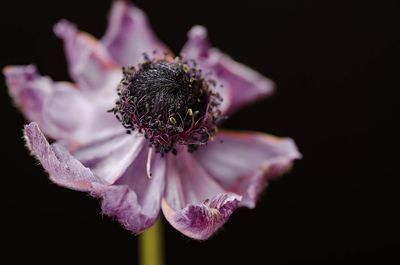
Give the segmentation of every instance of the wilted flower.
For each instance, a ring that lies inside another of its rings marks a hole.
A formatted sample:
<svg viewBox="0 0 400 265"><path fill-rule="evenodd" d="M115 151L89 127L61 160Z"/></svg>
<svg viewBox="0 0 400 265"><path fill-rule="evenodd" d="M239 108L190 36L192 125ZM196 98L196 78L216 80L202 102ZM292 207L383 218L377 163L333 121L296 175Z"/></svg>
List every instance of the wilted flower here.
<svg viewBox="0 0 400 265"><path fill-rule="evenodd" d="M25 136L29 148L46 170L54 183L76 190L89 192L93 196L102 198L102 209L105 214L116 217L126 228L135 233L141 232L155 223L161 209L171 225L184 234L195 239L206 239L225 223L234 210L240 206L252 208L268 180L285 172L300 155L293 141L288 138L279 138L260 133L217 131L217 126L222 119L243 106L272 93L273 86L271 81L245 66L236 62L226 55L209 45L206 29L198 25L191 29L180 57L173 57L164 45L154 34L141 10L123 1L114 1L110 17L110 24L104 37L99 41L87 34L80 32L70 23L63 20L55 26L54 31L64 42L70 75L76 83L56 82L47 77L40 76L34 66L10 66L3 69L10 92L16 104L30 121L34 121L25 127ZM56 141L50 145L42 133Z"/></svg>

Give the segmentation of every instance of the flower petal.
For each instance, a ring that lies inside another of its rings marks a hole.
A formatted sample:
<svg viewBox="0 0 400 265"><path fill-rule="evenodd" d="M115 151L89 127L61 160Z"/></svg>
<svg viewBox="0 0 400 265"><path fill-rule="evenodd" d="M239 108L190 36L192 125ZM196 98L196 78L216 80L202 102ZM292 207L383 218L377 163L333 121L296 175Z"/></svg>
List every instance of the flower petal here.
<svg viewBox="0 0 400 265"><path fill-rule="evenodd" d="M244 106L273 93L274 85L272 81L246 66L235 61L228 56L217 49L210 47L207 30L201 26L195 26L188 33L188 40L181 52L183 57L189 59L194 59L206 73L212 73L215 77L224 87L217 86L216 89L225 100L227 96L230 104L229 108L225 107L220 108L227 109L224 113L231 113Z"/></svg>
<svg viewBox="0 0 400 265"><path fill-rule="evenodd" d="M142 151L121 177L114 185L110 185L94 175L90 169L83 166L76 158L72 156L60 144L54 144L50 145L40 130L38 124L33 122L26 126L24 131L27 144L28 147L41 163L49 174L52 181L57 184L74 190L91 192L94 197L103 197L102 208L104 213L108 215L114 216L128 229L136 233L138 233L153 225L159 214L160 209L161 195L164 189L165 160L158 156L153 157L152 178L148 178L146 173L147 147L142 148Z"/></svg>
<svg viewBox="0 0 400 265"><path fill-rule="evenodd" d="M185 207L184 209L177 211L172 208L164 198L162 201L162 210L168 221L173 227L185 235L194 239L202 240L206 240L218 230L229 218L233 212L238 206L240 199L238 196L225 194L221 194L203 204L191 204Z"/></svg>
<svg viewBox="0 0 400 265"><path fill-rule="evenodd" d="M114 1L109 19L109 25L105 35L102 40L102 41L114 59L116 61L121 65L137 65L143 58L143 53L152 54L154 50L161 54L168 50L163 43L159 40L152 30L145 13L134 5L130 4L126 1Z"/></svg>
<svg viewBox="0 0 400 265"><path fill-rule="evenodd" d="M30 121L34 121L38 123L45 134L50 137L57 140L63 140L65 146L81 144L91 141L95 135L102 135L110 133L123 132L123 128L115 118L113 114L106 112L110 107L105 106L75 87L73 84L66 82L54 82L48 77L40 76L35 66L30 65L26 66L8 66L3 70L10 93L15 103L21 110L25 117Z"/></svg>
<svg viewBox="0 0 400 265"><path fill-rule="evenodd" d="M223 187L227 190L243 196L240 206L245 206L250 208L254 208L257 199L269 179L282 174L290 168L294 160L301 157L294 142L289 138L280 138L260 133L245 133L221 131L213 141L208 143L208 145L198 149L193 155L196 159L211 176Z"/></svg>
<svg viewBox="0 0 400 265"><path fill-rule="evenodd" d="M92 172L73 157L61 146L57 144L50 145L40 130L38 124L33 122L26 126L24 132L28 148L29 148L49 174L52 181L57 184L72 189L82 191L90 191L93 183L102 183L101 180L94 176Z"/></svg>
<svg viewBox="0 0 400 265"><path fill-rule="evenodd" d="M16 105L20 108L22 112L28 120L42 122L42 111L44 102L48 96L52 93L53 83L51 79L47 77L41 77L38 73L36 67L32 65L26 66L8 66L3 69L3 73L9 90L9 93L13 99Z"/></svg>
<svg viewBox="0 0 400 265"><path fill-rule="evenodd" d="M103 198L102 205L103 213L110 216L116 217L117 220L123 224L125 228L135 233L139 233L153 225L158 217L160 209L161 196L164 190L166 162L164 158L159 155L153 157L152 178L147 178L146 168L146 164L148 149L146 145L135 160L126 171L121 178L116 181L114 185L96 184L92 193L94 196Z"/></svg>
<svg viewBox="0 0 400 265"><path fill-rule="evenodd" d="M60 20L54 27L55 34L64 41L64 47L71 77L79 84L80 88L90 90L101 90L102 88L115 89L122 76L119 66L112 59L103 45L91 35L83 32L79 32L73 24L65 20Z"/></svg>
<svg viewBox="0 0 400 265"><path fill-rule="evenodd" d="M90 120L92 112L92 108L89 102L83 98L72 84L65 82L54 82L48 77L43 77L39 75L36 69L32 64L28 66L9 66L4 69L4 73L10 94L13 98L15 103L22 111L28 120L38 122L45 133L55 139L66 138L70 138Z"/></svg>
<svg viewBox="0 0 400 265"><path fill-rule="evenodd" d="M203 240L208 238L224 224L238 205L241 197L233 193L228 193L208 175L186 150L181 149L177 156L167 156L168 162L166 181L166 187L165 196L162 202L162 209L165 216L172 226L184 234L195 239Z"/></svg>
<svg viewBox="0 0 400 265"><path fill-rule="evenodd" d="M53 83L53 89L51 95L48 96L44 102L42 114L43 123L53 131L57 131L57 138L67 139L68 138L77 138L76 134L90 123L94 114L94 109L91 103L85 98L82 95L75 87L68 83Z"/></svg>
<svg viewBox="0 0 400 265"><path fill-rule="evenodd" d="M109 184L113 184L125 171L133 162L143 148L145 141L144 137L138 133L128 134L124 132L118 134L109 136L105 138L94 141L89 144L82 147L73 152L74 156L87 167L91 169L94 174Z"/></svg>

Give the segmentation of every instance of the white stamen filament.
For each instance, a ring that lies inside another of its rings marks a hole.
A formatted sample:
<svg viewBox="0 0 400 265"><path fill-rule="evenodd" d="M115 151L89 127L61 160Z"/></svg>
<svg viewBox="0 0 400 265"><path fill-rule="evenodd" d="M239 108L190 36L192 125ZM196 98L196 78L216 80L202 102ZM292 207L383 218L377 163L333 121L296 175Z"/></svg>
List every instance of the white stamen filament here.
<svg viewBox="0 0 400 265"><path fill-rule="evenodd" d="M149 179L152 177L151 169L151 165L153 150L153 148L149 148L148 155L147 159L146 168L147 175Z"/></svg>

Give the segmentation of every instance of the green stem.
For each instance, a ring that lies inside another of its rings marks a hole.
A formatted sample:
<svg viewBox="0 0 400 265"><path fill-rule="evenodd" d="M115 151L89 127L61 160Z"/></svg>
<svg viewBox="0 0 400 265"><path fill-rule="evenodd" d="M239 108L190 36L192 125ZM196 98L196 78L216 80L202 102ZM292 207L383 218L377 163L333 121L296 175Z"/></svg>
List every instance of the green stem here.
<svg viewBox="0 0 400 265"><path fill-rule="evenodd" d="M163 239L162 218L159 218L157 222L150 228L144 232L139 236L139 265L164 265Z"/></svg>

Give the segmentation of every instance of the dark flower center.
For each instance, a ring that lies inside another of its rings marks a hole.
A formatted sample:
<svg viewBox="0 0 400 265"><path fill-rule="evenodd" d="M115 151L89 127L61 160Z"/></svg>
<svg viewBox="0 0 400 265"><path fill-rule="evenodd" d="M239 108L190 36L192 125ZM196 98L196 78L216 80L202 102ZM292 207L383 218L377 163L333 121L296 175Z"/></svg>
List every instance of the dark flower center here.
<svg viewBox="0 0 400 265"><path fill-rule="evenodd" d="M201 70L197 69L194 64L183 61L178 57L174 59L167 56L161 59L147 59L136 68L131 66L123 68L123 78L118 88L119 99L112 110L128 131L138 130L143 133L150 145L158 152L163 154L171 151L176 154L176 144L187 145L189 151L195 151L198 146L206 143L216 133L216 124L220 115L218 107L222 99L209 88L216 85L212 80L206 80L202 75Z"/></svg>

